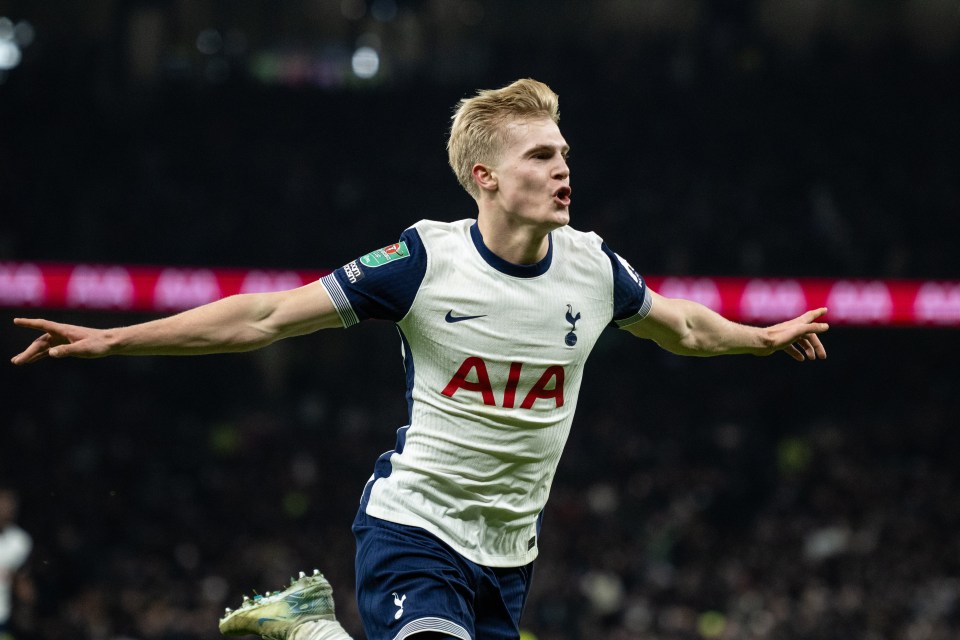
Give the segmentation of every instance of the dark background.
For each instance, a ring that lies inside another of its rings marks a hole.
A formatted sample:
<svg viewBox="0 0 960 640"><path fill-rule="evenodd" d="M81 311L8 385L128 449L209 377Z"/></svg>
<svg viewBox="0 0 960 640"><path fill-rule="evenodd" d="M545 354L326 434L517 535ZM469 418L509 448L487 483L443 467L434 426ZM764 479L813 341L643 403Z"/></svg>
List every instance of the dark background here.
<svg viewBox="0 0 960 640"><path fill-rule="evenodd" d="M461 97L529 75L546 82L561 95L562 131L572 146L573 226L598 232L643 273L958 279L957 237L960 212L960 4L953 0L573 1L385 0L0 2L0 62L16 42L20 64L0 73L0 259L328 269L390 242L418 218L457 220L476 212L446 166L445 135L453 106ZM958 500L956 332L945 330L845 328L827 334L828 361L798 365L787 358L680 359L612 332L602 338L588 367L576 421L546 514L541 558L524 623L540 639L798 638L941 639L960 634L960 504ZM219 614L253 589L274 589L300 568L320 567L333 581L344 626L361 638L354 607L351 522L364 481L406 417L399 345L392 326L374 324L298 339L252 354L186 359L116 359L0 367L0 483L17 488L35 549L16 597L15 638L214 638ZM9 322L25 311L1 311L0 346L12 356L33 337ZM105 326L147 319L139 316L49 312L58 320ZM381 68L371 79L354 75L350 58L360 45L377 50Z"/></svg>

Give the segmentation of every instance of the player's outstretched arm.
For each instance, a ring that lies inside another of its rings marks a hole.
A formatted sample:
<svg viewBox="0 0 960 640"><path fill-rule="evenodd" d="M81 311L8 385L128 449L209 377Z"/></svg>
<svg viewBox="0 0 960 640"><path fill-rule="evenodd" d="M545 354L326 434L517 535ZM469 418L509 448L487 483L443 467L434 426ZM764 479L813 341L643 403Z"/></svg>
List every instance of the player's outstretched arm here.
<svg viewBox="0 0 960 640"><path fill-rule="evenodd" d="M653 298L652 310L645 319L629 327L629 331L639 337L651 339L667 350L680 355L707 356L743 353L764 356L782 350L797 361L826 359L826 351L818 335L828 330L828 324L816 321L828 311L824 308L809 311L793 319L767 327L754 327L733 322L702 305L688 300L667 298L652 292Z"/></svg>
<svg viewBox="0 0 960 640"><path fill-rule="evenodd" d="M281 292L235 295L171 316L139 324L109 329L98 329L37 319L16 318L14 324L43 332L25 350L10 360L15 365L29 364L46 357L96 358L112 355L193 355L245 351L262 347L282 338L308 333L319 329L342 326L341 320L324 288L318 281L299 288Z"/></svg>

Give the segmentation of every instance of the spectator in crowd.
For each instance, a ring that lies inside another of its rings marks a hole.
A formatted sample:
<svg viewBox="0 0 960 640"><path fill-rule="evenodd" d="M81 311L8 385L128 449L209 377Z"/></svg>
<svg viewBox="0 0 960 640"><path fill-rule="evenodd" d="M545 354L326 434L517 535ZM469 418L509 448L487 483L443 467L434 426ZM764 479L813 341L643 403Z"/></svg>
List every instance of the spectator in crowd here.
<svg viewBox="0 0 960 640"><path fill-rule="evenodd" d="M24 566L32 550L32 538L26 531L17 525L18 505L18 495L13 489L0 486L0 640L12 639L11 630L11 621L13 606L13 595L18 573Z"/></svg>

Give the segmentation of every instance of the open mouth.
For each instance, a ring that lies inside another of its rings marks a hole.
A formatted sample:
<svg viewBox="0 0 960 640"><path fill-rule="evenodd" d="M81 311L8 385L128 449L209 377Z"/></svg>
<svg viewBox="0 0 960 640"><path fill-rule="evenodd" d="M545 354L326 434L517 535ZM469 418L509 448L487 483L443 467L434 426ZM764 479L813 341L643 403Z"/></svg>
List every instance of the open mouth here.
<svg viewBox="0 0 960 640"><path fill-rule="evenodd" d="M571 201L572 188L567 185L563 185L553 195L554 201L563 206L569 206Z"/></svg>

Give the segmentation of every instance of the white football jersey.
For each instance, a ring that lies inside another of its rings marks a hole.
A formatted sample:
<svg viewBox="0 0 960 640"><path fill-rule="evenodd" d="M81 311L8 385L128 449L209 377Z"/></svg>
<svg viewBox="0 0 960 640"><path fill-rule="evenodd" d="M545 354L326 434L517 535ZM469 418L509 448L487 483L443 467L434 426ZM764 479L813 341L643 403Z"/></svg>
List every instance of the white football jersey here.
<svg viewBox="0 0 960 640"><path fill-rule="evenodd" d="M492 567L524 566L536 557L540 519L573 418L585 361L604 327L626 326L647 316L651 298L640 276L595 235L564 227L551 233L548 255L535 265L516 265L500 259L485 246L474 219L448 223L421 221L406 231L399 242L366 255L322 278L346 327L366 318L392 319L400 329L406 373L410 424L399 429L396 447L379 458L360 505L370 516L427 529L473 562Z"/></svg>

